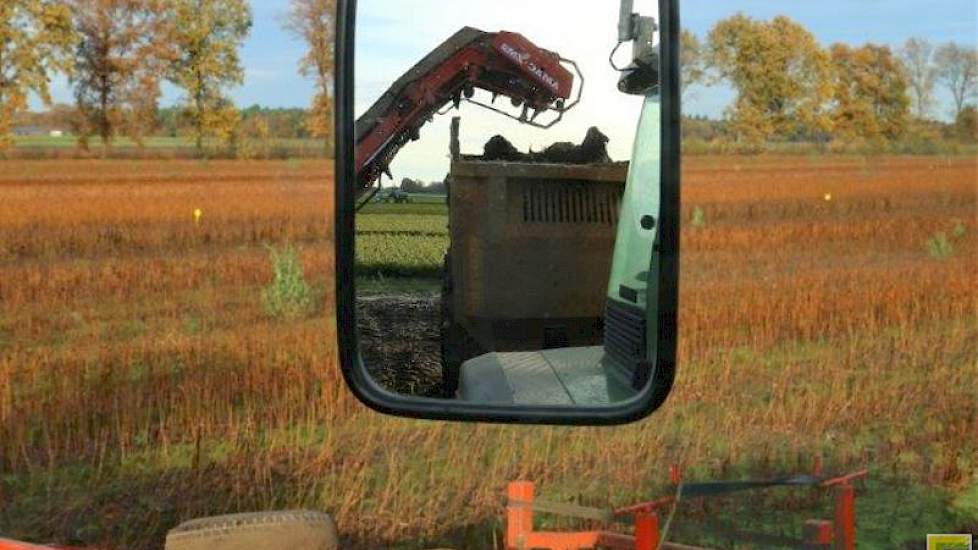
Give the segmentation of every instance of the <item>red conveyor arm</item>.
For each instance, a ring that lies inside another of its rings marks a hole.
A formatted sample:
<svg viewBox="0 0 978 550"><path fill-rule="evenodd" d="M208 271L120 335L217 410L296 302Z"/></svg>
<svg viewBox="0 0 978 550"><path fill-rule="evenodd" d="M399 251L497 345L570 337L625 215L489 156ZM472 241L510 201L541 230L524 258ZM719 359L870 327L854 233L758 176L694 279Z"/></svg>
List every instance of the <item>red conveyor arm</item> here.
<svg viewBox="0 0 978 550"><path fill-rule="evenodd" d="M419 137L420 128L450 101L457 107L462 98L470 99L477 88L510 98L513 105L524 107L519 121L548 128L578 101L567 103L574 89L574 76L561 62L574 63L561 59L557 54L538 47L519 34L507 32L488 33L466 26L429 54L394 83L356 122L355 164L357 173L357 196L362 196L383 173L389 173L388 166L403 145ZM546 125L535 123L536 115L548 110L556 111L557 118ZM491 106L472 101L483 106L511 116Z"/></svg>

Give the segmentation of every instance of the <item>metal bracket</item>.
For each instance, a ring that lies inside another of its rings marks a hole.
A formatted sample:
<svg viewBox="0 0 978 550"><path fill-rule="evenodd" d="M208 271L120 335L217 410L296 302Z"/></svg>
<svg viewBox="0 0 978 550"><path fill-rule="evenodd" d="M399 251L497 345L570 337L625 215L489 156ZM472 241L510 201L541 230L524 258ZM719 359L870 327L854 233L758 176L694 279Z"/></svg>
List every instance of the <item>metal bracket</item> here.
<svg viewBox="0 0 978 550"><path fill-rule="evenodd" d="M470 98L463 98L464 101L471 103L512 119L524 124L543 129L548 129L552 127L562 120L564 114L572 109L580 102L583 91L585 79L578 65L574 61L560 57L559 61L571 66L577 74L580 84L577 89L576 95L573 101L569 104L558 107L547 109L547 111L554 111L558 113L554 119L546 123L539 123L534 120L538 114L545 111L539 111L530 118L526 118L526 108L519 117L496 107Z"/></svg>

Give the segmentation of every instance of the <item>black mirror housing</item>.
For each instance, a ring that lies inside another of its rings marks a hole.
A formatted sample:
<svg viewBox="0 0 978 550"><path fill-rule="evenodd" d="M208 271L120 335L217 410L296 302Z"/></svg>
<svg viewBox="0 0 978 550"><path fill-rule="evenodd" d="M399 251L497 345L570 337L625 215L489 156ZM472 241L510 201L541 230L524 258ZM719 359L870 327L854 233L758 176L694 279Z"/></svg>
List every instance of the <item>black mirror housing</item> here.
<svg viewBox="0 0 978 550"><path fill-rule="evenodd" d="M636 375L644 389L627 399L599 406L573 407L545 403L532 405L440 399L397 394L379 384L371 377L360 352L361 344L357 330L356 266L355 262L356 210L362 191L358 183L354 93L354 65L357 0L339 0L337 8L335 103L335 201L336 315L339 357L343 376L349 388L363 403L382 413L424 419L537 424L607 425L631 422L645 417L665 402L675 378L678 306L680 167L679 9L678 0L658 0L659 52L652 51L636 58L619 81L620 91L643 96L658 85L658 100L661 110L659 192L660 211L654 219L656 264L653 270L644 272L648 281L649 303L655 303L654 318L648 319L649 349L654 349L654 356L639 364L649 367ZM550 75L545 75L540 82L550 83ZM464 94L468 98L472 91L465 89Z"/></svg>

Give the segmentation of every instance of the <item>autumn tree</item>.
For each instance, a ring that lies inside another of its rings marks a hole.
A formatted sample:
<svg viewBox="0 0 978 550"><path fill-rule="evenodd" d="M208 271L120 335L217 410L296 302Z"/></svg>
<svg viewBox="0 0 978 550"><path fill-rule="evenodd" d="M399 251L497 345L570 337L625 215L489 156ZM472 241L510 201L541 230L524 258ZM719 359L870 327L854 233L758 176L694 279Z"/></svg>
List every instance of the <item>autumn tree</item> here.
<svg viewBox="0 0 978 550"><path fill-rule="evenodd" d="M250 8L246 0L170 0L169 4L173 19L172 41L178 53L168 72L168 81L185 91L183 115L190 124L197 151L202 152L205 137L212 136L229 142L241 117L225 93L227 87L244 83L244 74L238 51L250 32L252 21Z"/></svg>
<svg viewBox="0 0 978 550"><path fill-rule="evenodd" d="M913 115L919 119L926 118L933 104L933 96L936 68L933 63L933 47L926 39L916 38L910 38L904 44L900 51L900 57L904 66L913 101Z"/></svg>
<svg viewBox="0 0 978 550"><path fill-rule="evenodd" d="M271 139L272 134L268 120L263 116L260 115L256 116L243 117L240 130L241 137L248 139L238 151L239 158L269 158L271 153L271 148L272 144Z"/></svg>
<svg viewBox="0 0 978 550"><path fill-rule="evenodd" d="M690 86L703 82L706 76L703 46L698 37L692 32L684 28L681 33L680 54L681 80L681 94L684 99Z"/></svg>
<svg viewBox="0 0 978 550"><path fill-rule="evenodd" d="M954 126L954 130L960 140L971 143L978 143L978 109L973 105L968 105L961 109L961 110L956 118Z"/></svg>
<svg viewBox="0 0 978 550"><path fill-rule="evenodd" d="M900 137L906 129L909 116L908 76L902 64L888 46L869 44L859 47L853 47L843 44L834 44L830 49L834 72L834 97L832 115L835 134L843 139L892 140Z"/></svg>
<svg viewBox="0 0 978 550"><path fill-rule="evenodd" d="M332 133L332 92L334 69L334 44L336 0L291 0L289 10L284 22L284 28L306 43L306 52L300 61L299 71L302 76L315 79L316 91L312 104L308 125L311 135L318 137L329 137Z"/></svg>
<svg viewBox="0 0 978 550"><path fill-rule="evenodd" d="M0 5L0 149L10 145L9 135L15 116L28 107L28 95L33 92L48 106L51 102L49 86L51 72L70 72L72 68L71 56L75 41L70 11L64 3L52 0L1 0Z"/></svg>
<svg viewBox="0 0 978 550"><path fill-rule="evenodd" d="M826 105L832 94L829 58L810 33L799 24L784 16L779 16L770 21L761 21L739 14L718 22L709 33L707 41L708 64L720 78L729 82L737 90L737 98L727 112L731 127L740 140L758 147L773 136L788 139L825 133L831 128Z"/></svg>
<svg viewBox="0 0 978 550"><path fill-rule="evenodd" d="M118 133L124 133L139 143L152 127L160 93L160 84L164 67L172 54L166 39L168 25L161 0L71 0L79 42L75 57L75 73L72 80L81 121L80 142L85 147L91 134L99 136L104 147L108 147Z"/></svg>
<svg viewBox="0 0 978 550"><path fill-rule="evenodd" d="M978 96L978 50L960 46L954 43L948 43L938 48L935 54L935 59L938 79L946 86L951 93L955 104L955 110L953 114L956 120L964 107L967 100Z"/></svg>

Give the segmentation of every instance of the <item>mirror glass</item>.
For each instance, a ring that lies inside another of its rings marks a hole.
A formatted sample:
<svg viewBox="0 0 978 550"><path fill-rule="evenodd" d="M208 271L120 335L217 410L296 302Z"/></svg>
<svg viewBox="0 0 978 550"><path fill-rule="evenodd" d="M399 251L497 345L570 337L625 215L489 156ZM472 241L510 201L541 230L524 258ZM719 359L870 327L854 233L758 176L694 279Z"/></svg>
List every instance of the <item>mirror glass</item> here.
<svg viewBox="0 0 978 550"><path fill-rule="evenodd" d="M584 407L606 406L633 397L646 387L655 362L655 324L656 246L660 193L659 35L656 2L581 2L508 0L453 2L360 0L356 13L355 88L357 204L355 245L358 342L364 366L377 384L397 394L474 403Z"/></svg>

